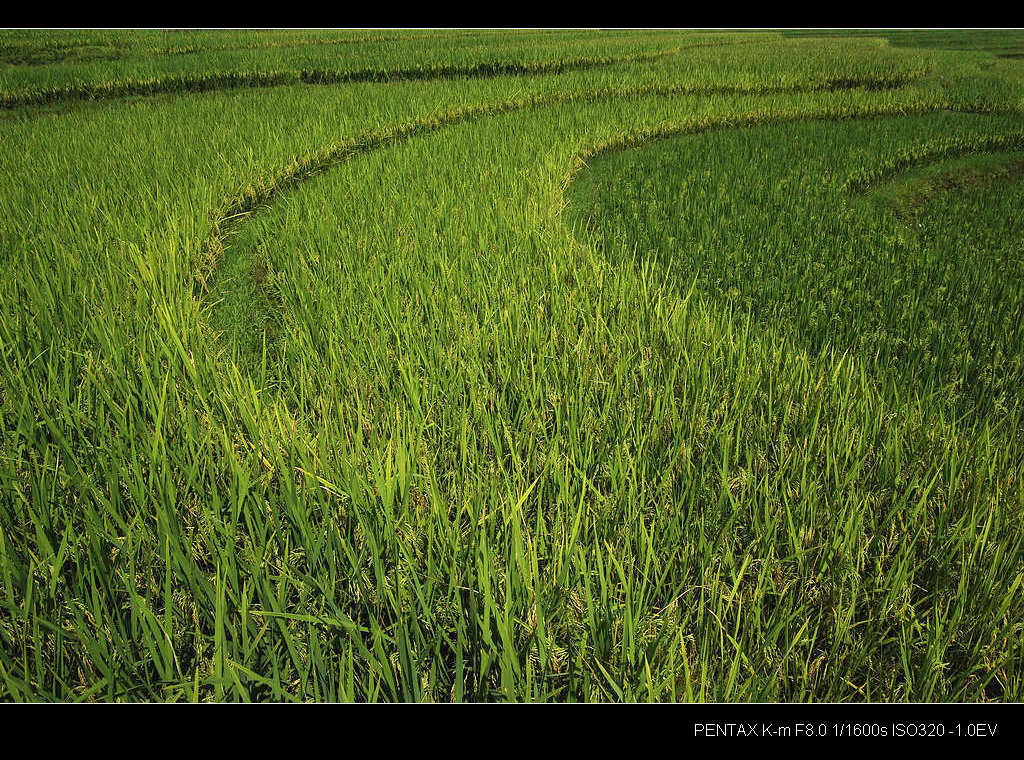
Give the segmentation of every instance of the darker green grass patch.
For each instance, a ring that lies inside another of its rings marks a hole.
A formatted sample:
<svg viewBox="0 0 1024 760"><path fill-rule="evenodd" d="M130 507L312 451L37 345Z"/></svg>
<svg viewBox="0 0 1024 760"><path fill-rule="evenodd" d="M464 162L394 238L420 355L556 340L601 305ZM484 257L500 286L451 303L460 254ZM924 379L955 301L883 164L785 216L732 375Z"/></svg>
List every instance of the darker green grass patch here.
<svg viewBox="0 0 1024 760"><path fill-rule="evenodd" d="M998 182L1019 181L1024 174L1024 152L1007 152L990 154L984 153L965 156L929 164L909 170L890 181L882 183L861 194L857 202L870 204L873 210L880 212L891 209L908 217L920 212L928 203L942 193L955 192L967 192L973 189L987 188Z"/></svg>
<svg viewBox="0 0 1024 760"><path fill-rule="evenodd" d="M1014 210L1024 201L1020 154L977 155L908 171L859 202L848 203L843 189L847 177L888 162L914 144L955 135L976 136L1017 123L1015 118L935 115L911 119L808 124L725 131L670 140L595 160L570 191L570 218L585 228L613 261L624 264L654 260L664 267L675 287L686 288L695 281L701 291L721 301L725 308L749 314L801 342L813 355L828 349L851 350L881 378L895 378L906 391L942 393L959 412L986 413L1018 403L1024 335L1017 327L1024 299L1019 252L1024 238Z"/></svg>
<svg viewBox="0 0 1024 760"><path fill-rule="evenodd" d="M911 47L968 51L988 52L1001 57L1021 57L1024 53L1024 29L905 29L899 30L867 29L863 30L788 30L782 33L787 37L815 37L834 38L875 37L886 39L893 47Z"/></svg>

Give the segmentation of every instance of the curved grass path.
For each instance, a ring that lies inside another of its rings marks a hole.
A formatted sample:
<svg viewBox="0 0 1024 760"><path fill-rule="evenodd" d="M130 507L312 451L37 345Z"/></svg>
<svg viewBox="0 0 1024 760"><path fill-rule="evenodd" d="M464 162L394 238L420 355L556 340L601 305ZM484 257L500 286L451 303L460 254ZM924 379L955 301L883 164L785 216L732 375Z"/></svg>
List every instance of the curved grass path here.
<svg viewBox="0 0 1024 760"><path fill-rule="evenodd" d="M423 117L356 136L301 157L271 175L257 179L236 196L227 199L214 214L210 233L202 249L202 266L196 279L202 291L210 291L211 277L232 233L260 208L272 203L276 197L338 164L363 154L464 122L559 104L592 102L648 96L680 97L684 96L771 95L842 91L858 89L875 90L897 89L906 86L909 80L904 76L831 79L818 83L786 86L745 88L730 86L652 85L547 94L464 107ZM806 115L798 114L725 120L714 123L686 122L623 135L619 139L597 145L579 156L579 165L604 152L624 149L646 142L686 133L747 126L803 118L848 118L855 115L879 116L901 111L898 105L894 110L881 109L864 113L856 109L832 111ZM928 107L935 110L955 108L951 103Z"/></svg>
<svg viewBox="0 0 1024 760"><path fill-rule="evenodd" d="M230 247L228 240L256 211L273 203L282 194L352 158L464 122L493 117L518 111L560 104L653 96L722 95L769 95L840 91L854 89L897 89L908 84L904 78L879 78L830 81L819 84L745 90L733 87L647 86L574 93L559 93L471 106L420 118L360 135L297 159L279 171L255 182L234 198L228 199L214 216L211 231L203 247L197 280L199 300L214 289L217 265ZM966 113L995 113L991 107L942 103L920 106L895 105L868 109L842 106L817 112L800 110L697 121L689 120L625 133L581 151L564 182L567 187L588 161L607 153L632 149L655 141L721 130L740 129L796 121L839 121L854 118L879 118L895 115L918 115L948 110ZM844 186L853 192L919 163L975 152L999 149L1019 144L1019 135L1005 135L967 142L953 140L930 145L896 159L892 165L851 176Z"/></svg>

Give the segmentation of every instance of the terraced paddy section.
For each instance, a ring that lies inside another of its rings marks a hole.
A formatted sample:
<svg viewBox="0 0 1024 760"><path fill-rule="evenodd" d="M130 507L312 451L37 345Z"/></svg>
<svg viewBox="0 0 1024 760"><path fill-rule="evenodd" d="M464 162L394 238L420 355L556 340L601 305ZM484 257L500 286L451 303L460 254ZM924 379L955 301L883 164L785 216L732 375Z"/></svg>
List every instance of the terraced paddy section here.
<svg viewBox="0 0 1024 760"><path fill-rule="evenodd" d="M154 76L302 70L312 55L332 72L608 57L600 66L474 77L446 70L435 77L249 87L19 106L0 122L0 694L4 700L1021 700L1024 458L1020 316L1022 64L984 52L894 46L883 40L678 32L396 32L188 34L178 53L160 32L0 36L0 51L20 46L23 62L4 69L9 92ZM88 60L87 47L110 44L118 60Z"/></svg>
<svg viewBox="0 0 1024 760"><path fill-rule="evenodd" d="M471 46L460 36L458 45L433 47L400 40L391 47L375 43L372 56L360 48L345 48L346 56L324 47L285 49L269 57L265 52L211 53L206 57L190 58L144 59L142 64L125 62L120 70L107 63L94 66L9 68L0 74L0 108L24 110L43 105L111 100L171 93L220 91L229 89L417 80L526 76L601 69L614 65L636 65L640 76L648 69L644 64L668 61L676 76L707 86L749 89L753 86L784 88L808 83L810 79L850 86L871 82L900 83L923 77L935 63L927 54L914 57L892 55L878 39L847 46L842 65L823 68L820 43L785 42L769 34L766 38L720 34L664 34L652 36L632 34L582 38L571 45L559 44L557 39L527 35L524 41L506 40L502 45L479 40ZM757 66L744 49L750 44L763 44L766 65ZM788 59L784 67L771 50L784 48ZM608 82L622 83L621 77L610 76Z"/></svg>
<svg viewBox="0 0 1024 760"><path fill-rule="evenodd" d="M99 99L170 92L205 91L244 87L263 87L305 83L311 84L553 73L651 59L674 54L685 47L715 46L737 41L735 36L625 33L598 35L500 35L491 33L441 36L426 46L418 34L361 42L357 40L343 46L318 44L206 50L169 56L148 54L110 61L39 66L10 66L0 72L1 104L7 108L53 102Z"/></svg>

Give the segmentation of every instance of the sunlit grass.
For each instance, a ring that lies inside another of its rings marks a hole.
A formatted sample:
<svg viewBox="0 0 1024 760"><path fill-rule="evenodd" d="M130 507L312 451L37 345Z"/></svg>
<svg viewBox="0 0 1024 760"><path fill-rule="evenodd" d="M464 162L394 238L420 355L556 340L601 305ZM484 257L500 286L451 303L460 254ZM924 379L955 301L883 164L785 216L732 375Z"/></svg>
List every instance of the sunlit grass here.
<svg viewBox="0 0 1024 760"><path fill-rule="evenodd" d="M0 47L44 59L6 71L5 93L66 86L71 68L117 97L56 112L24 104L0 125L0 696L14 700L972 700L1021 698L1022 486L1019 179L1014 171L1024 91L1018 64L985 54L894 48L879 40L785 40L770 34L701 47L698 33L481 33L344 42L268 33L187 38L210 51L173 55L156 34L84 33L48 38L7 34ZM117 84L150 71L249 76L255 60L292 73L298 57L316 54L339 71L616 56L678 47L675 54L530 75L438 78L121 97ZM117 61L77 60L70 51L94 45L117 48Z"/></svg>

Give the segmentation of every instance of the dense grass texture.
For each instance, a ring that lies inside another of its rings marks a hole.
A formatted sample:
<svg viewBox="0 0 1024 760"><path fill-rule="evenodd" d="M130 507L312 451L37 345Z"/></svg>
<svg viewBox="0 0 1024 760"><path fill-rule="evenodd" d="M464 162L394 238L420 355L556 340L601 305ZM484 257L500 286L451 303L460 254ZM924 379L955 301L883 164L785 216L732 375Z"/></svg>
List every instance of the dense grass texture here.
<svg viewBox="0 0 1024 760"><path fill-rule="evenodd" d="M880 36L673 32L394 32L6 32L0 35L0 266L0 697L7 700L1019 700L1024 698L1024 463L1021 203L1024 199L1024 62L996 55L973 32L929 45L891 44Z"/></svg>

